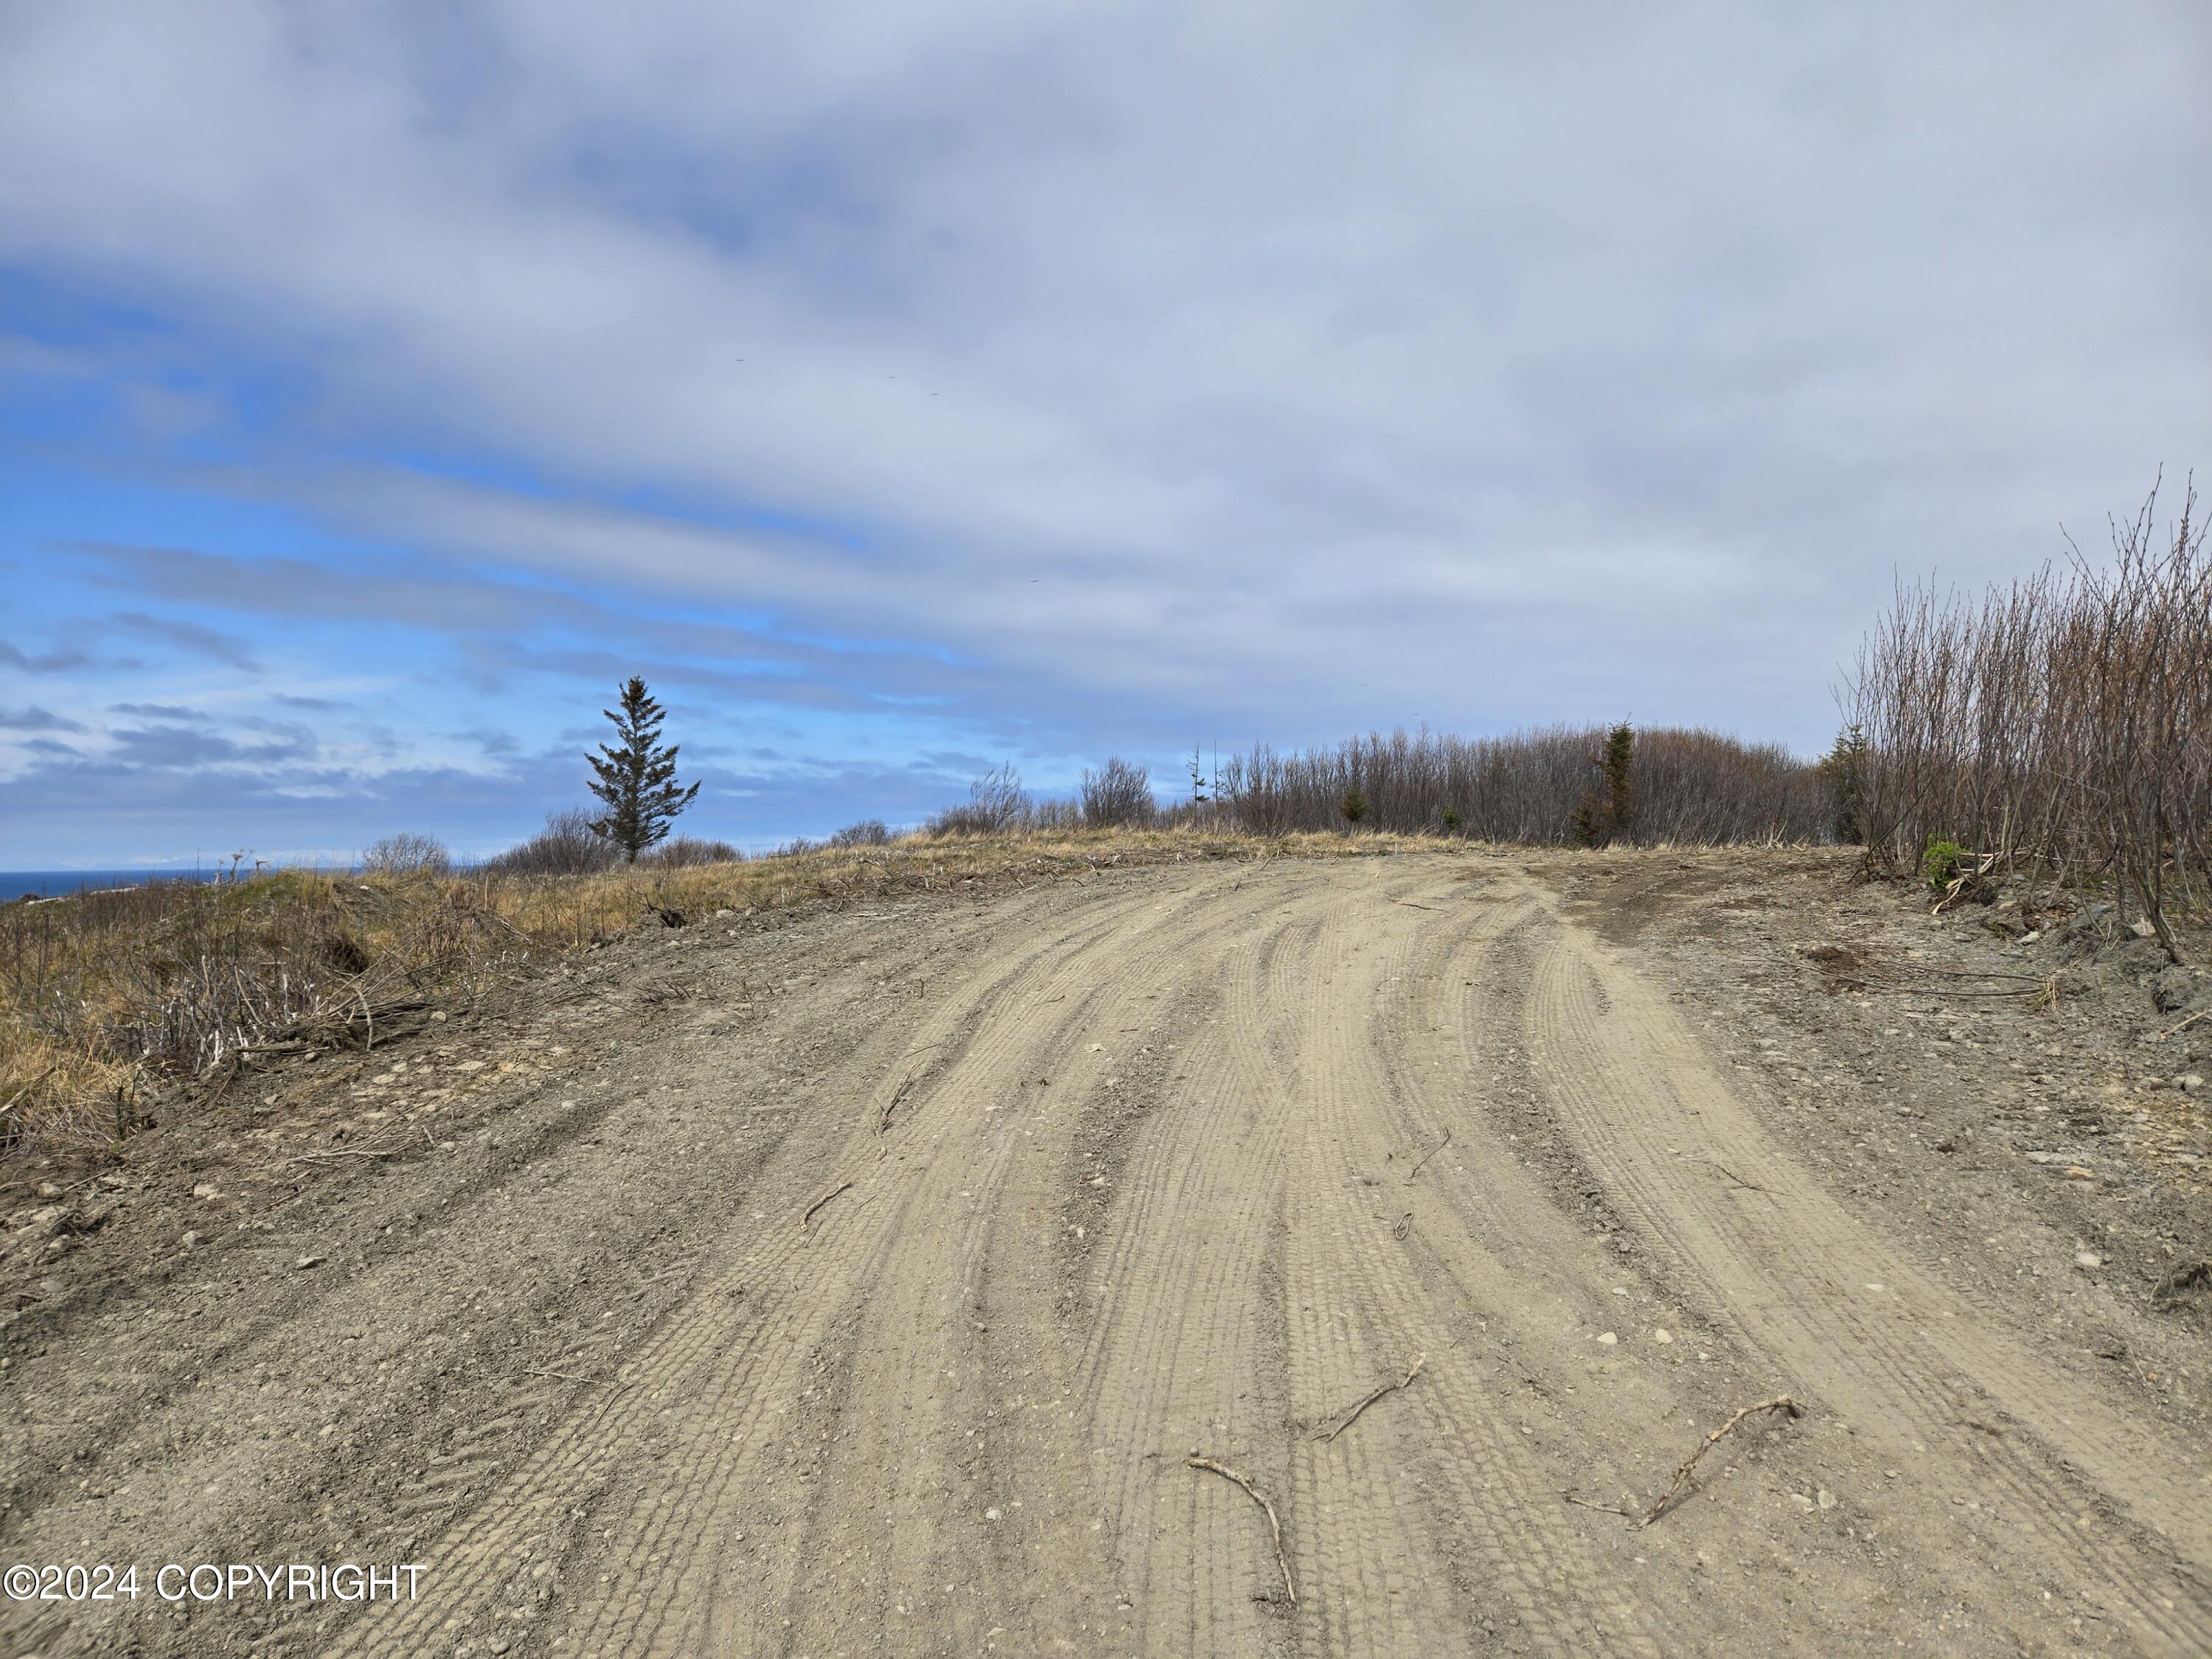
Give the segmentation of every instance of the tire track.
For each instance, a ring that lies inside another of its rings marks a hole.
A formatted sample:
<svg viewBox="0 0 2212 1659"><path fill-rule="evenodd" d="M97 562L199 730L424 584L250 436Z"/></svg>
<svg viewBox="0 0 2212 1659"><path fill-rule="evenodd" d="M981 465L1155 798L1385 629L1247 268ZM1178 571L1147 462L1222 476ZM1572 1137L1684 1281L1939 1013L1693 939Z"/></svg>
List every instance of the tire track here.
<svg viewBox="0 0 2212 1659"><path fill-rule="evenodd" d="M1224 1482L1200 1482L1182 1462L1194 1449L1224 1458L1279 1492L1280 1424L1267 1421L1267 1351L1266 1266L1276 1247L1283 1176L1283 1117L1255 1065L1264 1010L1252 988L1261 982L1287 988L1304 969L1320 927L1291 921L1278 881L1267 883L1253 927L1231 942L1217 969L1221 1012L1184 1056L1182 1086L1146 1119L1111 1219L1115 1246L1102 1255L1093 1296L1098 1311L1082 1365L1085 1419L1108 1468L1100 1502L1123 1549L1119 1563L1146 1651L1255 1651L1279 1646L1282 1633L1260 1617L1282 1595L1271 1546L1256 1543L1249 1501Z"/></svg>
<svg viewBox="0 0 2212 1659"><path fill-rule="evenodd" d="M1316 1168L1303 1190L1315 1259L1336 1302L1389 1337L1394 1351L1356 1366L1317 1366L1338 1401L1421 1353L1430 1356L1420 1388L1406 1390L1402 1403L1419 1435L1361 1422L1366 1433L1299 1447L1315 1502L1329 1493L1352 1530L1395 1534L1381 1548L1374 1539L1346 1540L1345 1555L1411 1561L1429 1595L1415 1595L1414 1573L1386 1586L1389 1618L1344 1625L1333 1651L1413 1651L1451 1632L1472 1646L1480 1610L1437 1602L1434 1590L1459 1578L1436 1553L1437 1537L1399 1504L1400 1467L1415 1465L1474 1528L1493 1583L1505 1589L1522 1623L1552 1652L1655 1654L1659 1650L1553 1498L1559 1484L1524 1447L1516 1425L1492 1401L1490 1382L1466 1355L1453 1322L1418 1279L1411 1253L1361 1182L1364 1172L1393 1168L1389 1154L1409 1143L1397 1111L1406 1030L1388 1018L1392 985L1416 979L1440 929L1401 915L1401 892L1378 891L1356 925L1369 945L1338 958L1364 965L1337 987L1316 980L1304 1023L1315 1054L1304 1121ZM1504 1283L1507 1272L1470 1232L1440 1228L1433 1248L1457 1256L1472 1280ZM1390 1211L1426 1203L1394 1175L1383 1182ZM1425 1197L1455 1185L1451 1170L1431 1165ZM1474 930L1479 936L1495 919L1478 912Z"/></svg>
<svg viewBox="0 0 2212 1659"><path fill-rule="evenodd" d="M1209 977L1218 941L1257 901L1218 881L1124 919L1112 939L1110 965L1088 945L1034 986L1057 1012L988 1058L962 1063L913 1121L911 1133L928 1139L937 1169L871 1283L842 1399L837 1468L889 1471L888 1491L871 1480L823 1481L806 1529L811 1549L865 1565L870 1589L806 1620L822 1640L864 1642L891 1616L928 1622L961 1643L985 1639L988 1598L945 1595L946 1577L975 1579L978 1553L1009 1580L1018 1576L1020 1548L1050 1510L1039 1482L1017 1480L991 1449L1019 1433L1032 1467L1082 1463L1080 1434L1059 1407L1065 1370L1019 1340L1054 1322L1054 1223L1085 1095L1105 1088L1154 1029L1148 1022L1181 981ZM1000 1274L994 1297L986 1273L995 1249L1045 1264L1042 1278ZM1045 1609L1048 1623L1076 1636L1078 1597Z"/></svg>
<svg viewBox="0 0 2212 1659"><path fill-rule="evenodd" d="M488 1604L506 1599L496 1566L526 1540L577 1536L559 1523L622 1477L639 1487L639 1498L602 1542L604 1589L586 1588L574 1626L579 1651L633 1654L755 1648L774 1609L792 1602L803 1552L786 1547L746 1563L740 1595L722 1573L721 1539L742 1542L746 1522L803 1529L796 1489L817 1474L811 1449L776 1439L775 1418L805 1394L805 1364L822 1350L832 1323L887 1273L893 1258L964 1180L978 1212L988 1212L1005 1152L973 1178L936 1156L975 1113L977 1099L1089 1017L1095 956L1109 940L1124 948L1157 897L1140 888L1096 897L1075 921L956 990L917 1035L972 1030L974 1038L912 1098L905 1127L884 1142L866 1107L852 1114L841 1152L789 1189L823 1192L854 1182L804 1233L785 1215L733 1236L726 1249L734 1261L626 1365L599 1400L582 1402L522 1472L437 1547L449 1580L475 1587L474 1607L421 1605L357 1624L339 1651L408 1653L439 1613L443 1629L482 1625ZM757 1322L742 1322L732 1311L740 1289Z"/></svg>
<svg viewBox="0 0 2212 1659"><path fill-rule="evenodd" d="M562 1540L568 1553L582 1549L575 1515L617 1480L672 1461L667 1448L710 1431L741 1376L750 1401L796 1397L800 1358L816 1346L835 1311L817 1292L823 1281L850 1276L864 1263L870 1231L849 1224L876 1194L848 1194L817 1232L799 1233L793 1215L775 1214L766 1227L739 1231L724 1248L732 1264L708 1279L690 1304L646 1340L608 1385L575 1403L568 1417L505 1486L435 1546L458 1595L372 1614L354 1623L337 1652L409 1653L433 1628L469 1630L507 1590L497 1568L527 1540ZM737 1424L720 1429L717 1455L683 1464L631 1514L627 1541L607 1548L610 1589L596 1620L619 1645L649 1642L652 1625L637 1587L664 1565L671 1525L695 1509L707 1484L726 1490L732 1477L757 1463L758 1437ZM1138 900L1107 894L1014 961L955 990L937 1021L951 1030L1009 992L1024 971L1068 940L1108 937L1115 914ZM858 1115L842 1131L842 1161L826 1170L795 1170L784 1159L771 1172L787 1190L817 1192L867 1171L859 1155L872 1132ZM737 1293L746 1291L767 1316L747 1326L735 1316Z"/></svg>
<svg viewBox="0 0 2212 1659"><path fill-rule="evenodd" d="M1679 1272L1703 1290L1709 1306L1863 1432L1891 1440L1895 1454L1959 1489L1996 1486L2061 1583L2085 1576L2101 1584L2111 1606L2153 1645L2179 1653L2212 1650L2212 1595L2156 1559L2160 1553L2087 1514L2081 1481L2179 1551L2197 1573L2212 1556L2203 1472L2178 1473L2158 1449L2135 1443L2103 1405L1968 1312L1824 1192L1763 1131L1664 1001L1608 951L1566 927L1547 924L1527 994L1526 1031L1532 1060L1580 1153L1632 1224L1660 1244ZM2001 1438L1968 1427L1986 1393L2034 1432Z"/></svg>

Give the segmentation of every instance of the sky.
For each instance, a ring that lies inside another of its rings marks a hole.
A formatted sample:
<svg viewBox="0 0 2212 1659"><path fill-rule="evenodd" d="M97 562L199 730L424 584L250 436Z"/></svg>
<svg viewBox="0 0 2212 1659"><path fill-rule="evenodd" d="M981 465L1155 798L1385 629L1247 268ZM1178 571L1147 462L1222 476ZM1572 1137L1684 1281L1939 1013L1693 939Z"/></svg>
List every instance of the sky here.
<svg viewBox="0 0 2212 1659"><path fill-rule="evenodd" d="M1816 753L1833 734L1836 684L1899 574L1976 585L2027 573L2212 457L2212 10L2176 3L1764 5L828 3L386 0L373 4L0 0L0 868L336 859L393 830L491 852L583 797L583 756L621 678L647 678L702 793L683 827L756 848L866 816L915 823L1001 761L1049 791L1115 751L1173 786L1189 746L1297 745L1419 723L1474 735L1559 720L1705 725Z"/></svg>

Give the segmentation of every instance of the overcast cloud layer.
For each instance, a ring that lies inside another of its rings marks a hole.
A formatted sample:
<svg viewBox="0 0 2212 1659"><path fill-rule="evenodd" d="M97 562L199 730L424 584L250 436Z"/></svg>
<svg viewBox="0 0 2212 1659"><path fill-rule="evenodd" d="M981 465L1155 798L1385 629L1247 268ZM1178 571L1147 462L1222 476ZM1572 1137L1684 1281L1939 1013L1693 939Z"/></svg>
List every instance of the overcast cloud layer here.
<svg viewBox="0 0 2212 1659"><path fill-rule="evenodd" d="M1415 721L1474 732L1559 719L1704 723L1817 750L1833 725L1830 686L1899 568L1975 582L2027 569L2212 452L2212 121L2204 7L1076 6L917 0L890 6L101 3L0 7L0 867L139 861L252 846L268 855L337 855L400 826L489 848L580 793L579 750L618 675L646 673L708 785L690 827L757 845L868 813L912 821L1001 757L1051 785L1112 749L1168 765L1192 741L1300 743Z"/></svg>

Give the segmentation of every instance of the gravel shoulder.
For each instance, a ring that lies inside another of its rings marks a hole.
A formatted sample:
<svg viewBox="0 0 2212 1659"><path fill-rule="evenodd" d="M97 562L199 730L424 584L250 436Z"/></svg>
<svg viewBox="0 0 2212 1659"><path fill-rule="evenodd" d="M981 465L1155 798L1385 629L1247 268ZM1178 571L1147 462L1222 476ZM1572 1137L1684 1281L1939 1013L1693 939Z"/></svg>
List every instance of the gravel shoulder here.
<svg viewBox="0 0 2212 1659"><path fill-rule="evenodd" d="M2034 895L1930 917L1923 896L1856 884L1834 853L1544 854L1481 850L1154 866L641 930L505 999L393 1033L373 1052L272 1069L10 1215L0 1268L0 1562L422 1562L416 1601L0 1605L6 1652L307 1655L1359 1652L2198 1652L2212 1650L2206 1302L2183 1270L2212 1251L2203 1085L2212 1020L2154 1041L2207 999L2097 915L2040 908ZM1638 1525L1694 1449L1740 1408L1788 1394L1715 1444L1656 1524Z"/></svg>

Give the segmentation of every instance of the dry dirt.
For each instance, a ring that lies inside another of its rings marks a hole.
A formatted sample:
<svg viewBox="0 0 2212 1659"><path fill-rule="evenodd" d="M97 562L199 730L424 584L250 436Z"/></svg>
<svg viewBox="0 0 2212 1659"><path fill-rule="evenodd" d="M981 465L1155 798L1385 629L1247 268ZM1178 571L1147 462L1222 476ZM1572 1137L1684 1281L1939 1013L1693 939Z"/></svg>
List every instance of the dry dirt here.
<svg viewBox="0 0 2212 1659"><path fill-rule="evenodd" d="M0 1602L0 1654L682 1655L2212 1652L2212 1487L2203 1288L2177 1272L2209 1249L2203 1024L2165 1041L2141 953L2014 902L1935 917L1907 890L1853 885L1838 854L1537 855L1480 852L1129 869L910 902L641 930L513 1001L270 1074L13 1204L0 1269L0 1563L136 1564L135 1602ZM164 1601L163 1563L422 1563L413 1601ZM1758 1413L1713 1446L1657 1522L1638 1525L1693 1449L1740 1408L1785 1393L1802 1414Z"/></svg>

